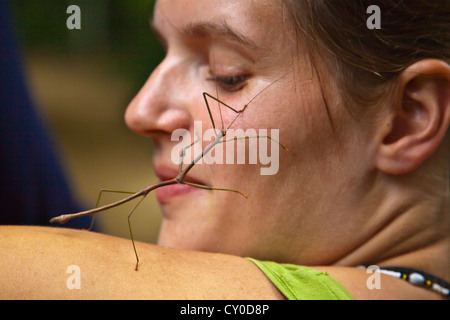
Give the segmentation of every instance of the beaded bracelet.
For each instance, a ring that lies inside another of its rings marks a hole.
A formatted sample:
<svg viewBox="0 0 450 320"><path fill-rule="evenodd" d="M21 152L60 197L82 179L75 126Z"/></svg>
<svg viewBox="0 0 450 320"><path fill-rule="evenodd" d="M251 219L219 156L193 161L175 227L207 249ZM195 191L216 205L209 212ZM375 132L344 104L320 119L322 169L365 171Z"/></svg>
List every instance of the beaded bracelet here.
<svg viewBox="0 0 450 320"><path fill-rule="evenodd" d="M375 271L398 278L407 281L412 284L418 286L425 287L435 291L443 295L448 298L450 297L450 283L440 278L419 270L411 268L397 267L381 267ZM365 266L357 266L360 268L368 268Z"/></svg>

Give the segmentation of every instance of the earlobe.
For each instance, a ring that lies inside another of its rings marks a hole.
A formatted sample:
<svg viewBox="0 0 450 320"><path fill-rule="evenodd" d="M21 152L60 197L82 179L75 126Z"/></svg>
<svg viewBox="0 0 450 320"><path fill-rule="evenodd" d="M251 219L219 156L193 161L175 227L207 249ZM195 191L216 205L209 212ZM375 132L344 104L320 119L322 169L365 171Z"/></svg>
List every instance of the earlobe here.
<svg viewBox="0 0 450 320"><path fill-rule="evenodd" d="M429 59L420 61L405 69L399 77L397 83L400 89L397 93L399 104L393 107L389 125L389 129L383 137L377 157L377 169L390 174L404 174L414 170L431 157L443 140L449 126L450 118L450 66L444 62L439 60Z"/></svg>

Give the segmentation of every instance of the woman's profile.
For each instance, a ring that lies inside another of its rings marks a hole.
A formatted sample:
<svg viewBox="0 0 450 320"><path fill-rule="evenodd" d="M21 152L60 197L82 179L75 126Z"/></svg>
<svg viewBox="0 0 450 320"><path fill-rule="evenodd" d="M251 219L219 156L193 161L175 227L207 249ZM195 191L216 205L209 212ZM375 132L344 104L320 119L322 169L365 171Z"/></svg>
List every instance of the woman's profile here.
<svg viewBox="0 0 450 320"><path fill-rule="evenodd" d="M205 105L204 91L239 110L246 106L238 118L230 108L221 108L220 119L236 128L278 130L280 142L291 150L279 153L278 171L272 175L260 175L261 166L252 164L200 164L193 167L185 178L190 183L234 190L244 193L248 198L232 192L203 189L184 184L174 184L155 190L164 214L157 246L137 242L140 259L139 271L134 273L134 254L127 240L84 231L30 227L0 227L1 298L70 298L240 299L441 299L449 296L450 215L449 208L450 41L449 4L443 1L335 1L157 0L151 24L166 50L166 56L128 106L124 119L131 130L154 140L154 169L161 181L177 177L178 167L171 159L172 150L177 143L170 138L175 129L183 129L193 133L195 121L202 121L204 130L211 128L211 115ZM67 290L65 268L77 264L83 274L80 290ZM367 28L367 8L375 4L381 11L380 28ZM373 278L375 270L381 271L378 279Z"/></svg>

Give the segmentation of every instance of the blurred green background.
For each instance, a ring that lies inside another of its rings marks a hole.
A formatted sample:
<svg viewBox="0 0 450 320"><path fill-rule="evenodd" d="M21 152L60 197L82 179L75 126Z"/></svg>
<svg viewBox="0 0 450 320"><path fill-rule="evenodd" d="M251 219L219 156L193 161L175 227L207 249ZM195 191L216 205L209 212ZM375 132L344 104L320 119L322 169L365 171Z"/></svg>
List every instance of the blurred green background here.
<svg viewBox="0 0 450 320"><path fill-rule="evenodd" d="M152 168L152 141L148 138L140 137L130 132L124 123L123 116L128 103L139 90L151 72L163 57L163 51L150 29L149 22L155 1L145 0L124 1L120 0L12 0L11 6L22 56L24 60L25 74L31 95L54 140L58 153L75 196L86 207L94 207L101 189L136 191L157 181ZM132 216L133 234L137 240L155 243L161 219L160 210L153 194L149 194ZM132 207L133 203L97 215L96 222L102 232L122 237L129 237L127 216ZM81 11L81 29L68 30L66 23L71 14L66 13L68 5L78 5ZM116 194L105 194L102 198L102 205L117 200L124 195Z"/></svg>

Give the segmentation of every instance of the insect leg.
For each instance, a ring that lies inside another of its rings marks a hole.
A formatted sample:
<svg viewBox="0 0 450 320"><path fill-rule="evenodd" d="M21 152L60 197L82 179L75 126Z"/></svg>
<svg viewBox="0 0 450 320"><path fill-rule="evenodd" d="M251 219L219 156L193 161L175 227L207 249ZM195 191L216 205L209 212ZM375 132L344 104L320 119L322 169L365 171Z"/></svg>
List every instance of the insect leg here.
<svg viewBox="0 0 450 320"><path fill-rule="evenodd" d="M95 207L96 208L98 208L102 194L103 194L103 192L115 193L119 193L134 194L134 192L124 191L111 190L107 189L102 189L99 194ZM91 231L94 225L94 221L96 213L95 212L92 216L90 227L86 230Z"/></svg>
<svg viewBox="0 0 450 320"><path fill-rule="evenodd" d="M266 135L259 135L257 136L252 136L238 137L234 137L230 139L222 141L225 142L223 143L234 141L243 139L258 138L263 138L268 139L275 142L279 144L284 150L288 151L290 150L278 141L270 136Z"/></svg>
<svg viewBox="0 0 450 320"><path fill-rule="evenodd" d="M244 196L247 200L248 196L239 191L231 189L222 188L218 188L204 185L188 182L182 181L184 182L179 182L183 184L184 184L198 188L209 190L224 191L232 192L237 193L243 196Z"/></svg>
<svg viewBox="0 0 450 320"><path fill-rule="evenodd" d="M138 271L139 258L138 255L132 231L131 222L130 217L131 219L131 216L142 201L145 199L146 195L143 195L141 199L139 201L133 208L129 214L127 220L128 220L128 224L130 236L132 243L134 251L136 258L136 262L135 271Z"/></svg>

